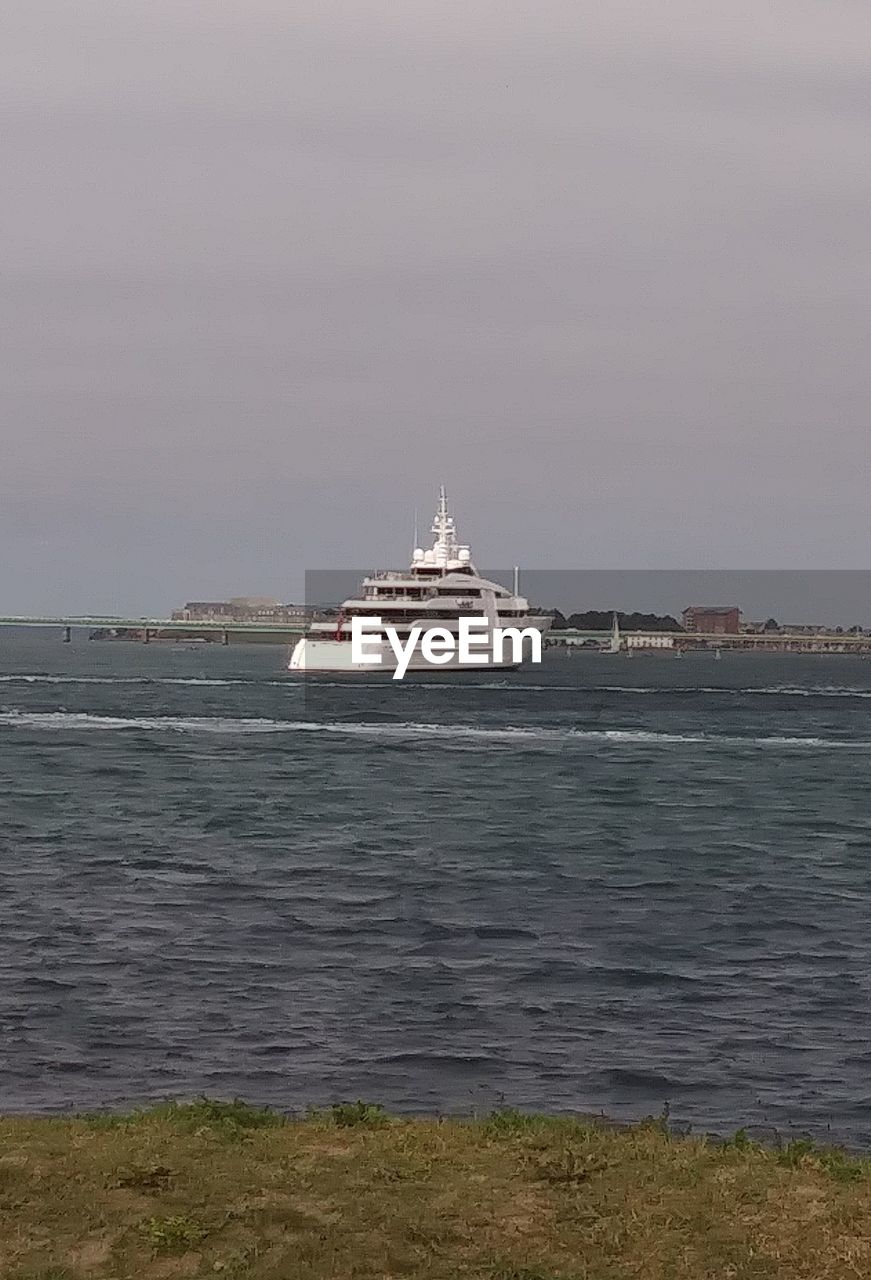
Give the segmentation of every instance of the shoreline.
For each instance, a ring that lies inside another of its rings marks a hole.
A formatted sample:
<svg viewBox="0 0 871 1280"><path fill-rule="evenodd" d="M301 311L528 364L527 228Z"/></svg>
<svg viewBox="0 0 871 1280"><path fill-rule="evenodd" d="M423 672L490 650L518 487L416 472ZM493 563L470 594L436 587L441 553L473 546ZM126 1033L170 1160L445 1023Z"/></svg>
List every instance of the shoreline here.
<svg viewBox="0 0 871 1280"><path fill-rule="evenodd" d="M871 1145L851 1144L849 1140L825 1141L817 1135L823 1126L791 1124L788 1128L779 1128L773 1123L746 1121L726 1130L673 1119L669 1102L658 1113L646 1112L627 1118L601 1111L568 1110L546 1111L525 1106L500 1103L489 1109L447 1110L392 1110L388 1105L360 1100L312 1103L303 1107L284 1107L271 1102L251 1102L238 1097L181 1093L124 1103L39 1110L14 1109L0 1112L0 1124L54 1122L107 1127L128 1125L169 1113L181 1116L203 1107L218 1113L258 1114L270 1118L270 1126L290 1126L331 1119L332 1115L361 1109L392 1124L493 1124L499 1116L513 1117L518 1123L579 1126L617 1132L654 1127L673 1140L698 1140L717 1147L743 1140L764 1150L778 1151L798 1142L826 1151L838 1151L852 1159L871 1159Z"/></svg>
<svg viewBox="0 0 871 1280"><path fill-rule="evenodd" d="M124 1113L69 1116L0 1116L0 1273L10 1280L145 1280L222 1275L253 1280L382 1280L391 1277L449 1280L461 1276L490 1280L692 1280L727 1276L838 1280L847 1274L868 1274L871 1258L871 1158L798 1140L770 1148L739 1132L726 1139L669 1133L666 1114L631 1125L598 1117L546 1116L505 1108L475 1118L397 1117L364 1102L339 1103L299 1117L245 1104L202 1099Z"/></svg>

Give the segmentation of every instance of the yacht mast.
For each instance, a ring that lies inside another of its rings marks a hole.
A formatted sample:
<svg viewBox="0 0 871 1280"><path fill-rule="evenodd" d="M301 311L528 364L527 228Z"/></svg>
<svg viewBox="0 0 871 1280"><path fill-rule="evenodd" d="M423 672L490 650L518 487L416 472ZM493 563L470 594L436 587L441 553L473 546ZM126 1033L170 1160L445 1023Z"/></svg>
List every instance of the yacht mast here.
<svg viewBox="0 0 871 1280"><path fill-rule="evenodd" d="M449 513L445 485L440 485L439 503L431 532L437 536L433 548L435 555L436 563L445 569L450 560L456 559L458 550L455 523Z"/></svg>

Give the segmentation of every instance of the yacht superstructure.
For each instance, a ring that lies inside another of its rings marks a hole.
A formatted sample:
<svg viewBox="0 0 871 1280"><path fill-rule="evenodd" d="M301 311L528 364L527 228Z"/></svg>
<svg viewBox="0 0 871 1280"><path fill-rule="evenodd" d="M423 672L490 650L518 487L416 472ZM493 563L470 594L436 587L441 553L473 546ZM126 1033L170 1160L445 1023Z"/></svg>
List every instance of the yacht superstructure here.
<svg viewBox="0 0 871 1280"><path fill-rule="evenodd" d="M388 671L396 668L396 654L386 639L380 643L381 664L377 666L352 661L351 625L354 617L380 618L382 626L394 628L398 638L407 638L413 628L439 627L457 635L461 617L487 618L486 637L496 628L534 629L544 633L552 623L549 615L530 614L528 601L514 590L479 576L472 561L470 547L459 542L454 518L449 514L446 492L442 485L432 531L434 539L431 549L414 548L409 570L376 572L364 578L358 596L344 601L336 619L314 622L292 651L288 670L305 672ZM409 670L455 670L463 665L455 653L449 664L432 666L417 649L409 664ZM475 670L511 669L519 665L511 648L501 658ZM368 641L369 652L379 653L379 642Z"/></svg>

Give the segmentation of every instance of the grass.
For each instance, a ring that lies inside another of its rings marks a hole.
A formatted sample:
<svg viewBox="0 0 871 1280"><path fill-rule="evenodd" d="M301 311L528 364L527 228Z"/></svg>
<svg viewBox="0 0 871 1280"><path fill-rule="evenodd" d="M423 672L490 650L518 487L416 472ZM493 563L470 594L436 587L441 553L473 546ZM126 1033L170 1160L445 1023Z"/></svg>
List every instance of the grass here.
<svg viewBox="0 0 871 1280"><path fill-rule="evenodd" d="M396 1119L370 1103L343 1103L295 1121L242 1103L200 1101L114 1116L0 1118L0 1275L5 1280L174 1280L181 1277L223 1277L238 1280L612 1280L836 1280L871 1275L871 1162L798 1140L776 1148L762 1147L740 1131L728 1142L672 1136L661 1119L622 1129L583 1119L536 1117L506 1109L477 1120Z"/></svg>

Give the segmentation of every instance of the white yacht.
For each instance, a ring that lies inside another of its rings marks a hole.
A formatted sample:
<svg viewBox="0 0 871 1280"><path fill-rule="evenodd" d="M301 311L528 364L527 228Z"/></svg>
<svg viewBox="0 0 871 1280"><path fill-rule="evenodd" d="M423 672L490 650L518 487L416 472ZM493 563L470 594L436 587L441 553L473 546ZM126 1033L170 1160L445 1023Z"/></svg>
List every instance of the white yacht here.
<svg viewBox="0 0 871 1280"><path fill-rule="evenodd" d="M344 601L335 619L314 621L292 651L288 669L293 672L388 672L397 666L395 652L385 636L383 641L366 640L368 652L382 655L380 666L358 663L352 661L351 619L360 616L380 617L382 627L393 627L399 639L406 639L413 627L441 627L456 635L461 617L487 618L488 628L480 630L485 639L495 627L546 632L552 620L549 615L530 614L528 601L518 594L516 570L514 591L478 575L471 558L470 547L459 543L454 518L449 514L446 493L442 485L432 532L435 538L431 549L414 548L409 570L376 572L363 579L358 597ZM408 670L447 671L462 667L480 672L515 669L519 665L511 645L498 662L491 652L487 666L465 667L455 652L449 663L433 667L416 648Z"/></svg>

